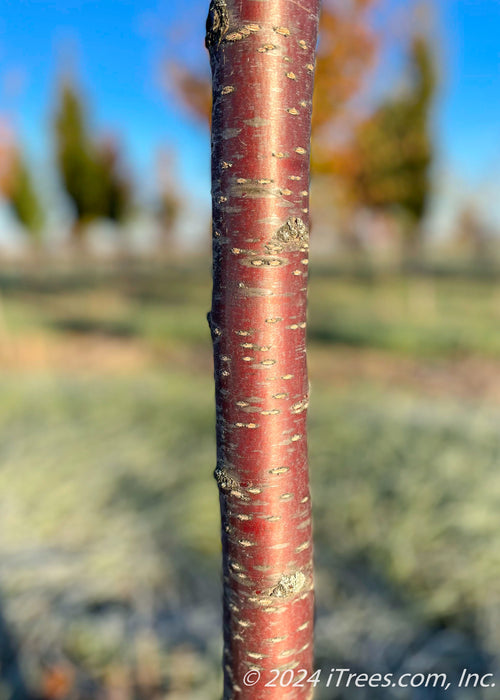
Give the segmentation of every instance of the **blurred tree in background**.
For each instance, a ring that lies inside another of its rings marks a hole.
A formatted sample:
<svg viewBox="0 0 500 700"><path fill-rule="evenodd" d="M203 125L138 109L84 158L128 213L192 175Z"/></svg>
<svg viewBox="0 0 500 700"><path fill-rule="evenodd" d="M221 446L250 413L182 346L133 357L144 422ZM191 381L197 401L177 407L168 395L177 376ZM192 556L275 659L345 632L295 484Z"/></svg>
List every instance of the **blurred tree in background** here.
<svg viewBox="0 0 500 700"><path fill-rule="evenodd" d="M212 99L212 95L210 79L208 72L204 71L199 73L194 72L190 67L170 61L166 68L166 82L169 87L172 87L175 93L192 114L203 122L209 125L211 120Z"/></svg>
<svg viewBox="0 0 500 700"><path fill-rule="evenodd" d="M349 3L341 3L336 0L324 0L320 21L320 44L316 62L313 116L313 136L318 134L322 126L330 130L333 118L338 116L345 108L346 104L359 90L368 71L372 67L376 46L376 37L369 25L369 10L378 4L382 0L353 0ZM211 108L212 96L208 72L197 72L188 65L170 61L166 68L166 81L190 112L202 121L209 124L211 116ZM321 162L318 153L313 158L313 168ZM319 152L324 145L318 138L317 144ZM313 138L313 150L316 145Z"/></svg>
<svg viewBox="0 0 500 700"><path fill-rule="evenodd" d="M356 206L361 206L391 214L402 220L404 236L408 249L414 251L419 242L420 224L424 216L430 192L430 169L433 157L433 148L430 130L430 116L436 85L435 67L431 48L427 39L421 35L413 38L410 54L411 75L403 95L390 96L367 118L357 125L353 142L344 157L344 180L352 203Z"/></svg>
<svg viewBox="0 0 500 700"><path fill-rule="evenodd" d="M9 126L8 122L3 118L0 122L0 192L3 197L7 198L7 192L9 188L12 175L12 168L15 156L15 146L13 133Z"/></svg>
<svg viewBox="0 0 500 700"><path fill-rule="evenodd" d="M44 213L38 196L34 188L30 172L25 161L21 155L17 154L16 162L13 164L12 175L9 189L7 192L8 200L17 218L36 243L40 242L42 228L44 223Z"/></svg>
<svg viewBox="0 0 500 700"><path fill-rule="evenodd" d="M350 199L346 200L350 175L350 159L343 151L347 146L352 147L355 135L353 127L359 118L353 105L355 98L362 92L375 65L381 46L380 38L372 28L370 12L383 5L383 0L356 0L346 3L329 0L323 4L320 22L320 41L317 55L313 101L311 156L311 171L313 179L312 200L315 224L324 220L324 228L327 250L331 246L333 236L344 249L357 248L356 237L353 233L354 222L353 215L357 204ZM336 230L334 235L332 228L333 221Z"/></svg>
<svg viewBox="0 0 500 700"><path fill-rule="evenodd" d="M116 143L110 140L98 143L90 135L82 99L72 83L66 80L62 85L59 100L59 104L55 121L56 150L57 160L63 186L74 207L75 219L72 231L74 242L81 243L83 238L86 224L101 217L117 222L122 222L128 213L131 202L131 186L122 171L120 154Z"/></svg>
<svg viewBox="0 0 500 700"><path fill-rule="evenodd" d="M473 201L465 201L457 217L452 241L455 249L454 253L463 258L471 260L476 264L484 268L491 265L495 258L495 232L484 221L480 211L477 206Z"/></svg>
<svg viewBox="0 0 500 700"><path fill-rule="evenodd" d="M5 125L1 130L0 139L0 193L7 202L11 210L19 222L38 244L39 243L44 220L44 212L39 198L34 187L31 175L25 159L16 143L12 130Z"/></svg>
<svg viewBox="0 0 500 700"><path fill-rule="evenodd" d="M96 148L95 159L99 193L98 198L100 216L119 223L123 221L130 211L131 203L132 188L130 183L123 173L120 151L117 142L113 138L109 137L100 142Z"/></svg>
<svg viewBox="0 0 500 700"><path fill-rule="evenodd" d="M316 70L312 132L312 160L315 242L322 238L327 250L333 251L338 244L346 250L363 251L370 259L377 256L384 246L399 258L402 249L413 254L419 249L431 186L430 177L433 158L430 117L436 90L436 74L432 34L417 21L418 30L406 30L405 35L396 36L383 19L393 13L387 0L324 0L320 26L320 40ZM131 209L133 197L132 180L124 170L122 147L113 136L103 139L95 134L84 97L70 75L60 83L54 126L56 158L62 188L72 206L74 218L71 234L73 244L82 245L88 223L101 219L122 223ZM43 221L42 208L27 168L28 160L12 140L7 157L1 152L0 190L18 219L35 238L40 237ZM164 88L173 92L199 121L208 125L211 117L211 92L208 72L186 56L183 61L176 56L166 67ZM163 250L172 249L182 205L179 187L170 174L173 164L166 159L156 171L156 192L148 213L159 227L158 243ZM392 71L394 48L407 54L407 66L402 76ZM401 10L411 26L415 27L414 9L424 7L418 0ZM390 83L384 84L377 80L381 70L389 69Z"/></svg>
<svg viewBox="0 0 500 700"><path fill-rule="evenodd" d="M340 161L334 165L332 161L337 161L335 143L339 137L344 138L348 120L347 113L350 117L349 101L360 91L375 61L378 45L378 40L369 22L369 10L380 4L380 0L353 0L349 3L341 3L331 0L323 4L320 22L320 42L317 55L313 104L312 141L312 169L314 174L339 172Z"/></svg>
<svg viewBox="0 0 500 700"><path fill-rule="evenodd" d="M174 166L174 156L170 151L160 150L158 161L158 181L159 187L158 210L158 218L160 226L160 239L159 244L162 252L169 252L174 244L174 233L181 209L181 200L174 177L176 170Z"/></svg>

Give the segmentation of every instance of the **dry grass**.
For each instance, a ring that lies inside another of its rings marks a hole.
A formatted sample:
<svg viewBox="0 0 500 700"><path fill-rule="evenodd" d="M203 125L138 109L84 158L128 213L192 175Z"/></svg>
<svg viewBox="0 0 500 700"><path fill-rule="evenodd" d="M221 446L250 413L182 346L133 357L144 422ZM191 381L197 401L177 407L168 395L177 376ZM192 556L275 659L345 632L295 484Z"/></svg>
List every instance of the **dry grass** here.
<svg viewBox="0 0 500 700"><path fill-rule="evenodd" d="M52 698L123 700L214 700L219 696L220 660L218 501L212 474L215 461L211 351L205 319L210 281L194 269L58 276L3 279L2 321L0 325L0 490L0 641L9 633L19 641L19 661L25 683ZM394 278L369 281L314 273L311 286L310 365L312 384L310 435L318 592L317 665L351 667L368 673L425 668L496 670L500 665L498 573L500 484L499 469L500 360L495 282L433 280L420 304L413 281ZM332 694L326 700L357 700L360 695ZM385 693L381 700L408 698Z"/></svg>

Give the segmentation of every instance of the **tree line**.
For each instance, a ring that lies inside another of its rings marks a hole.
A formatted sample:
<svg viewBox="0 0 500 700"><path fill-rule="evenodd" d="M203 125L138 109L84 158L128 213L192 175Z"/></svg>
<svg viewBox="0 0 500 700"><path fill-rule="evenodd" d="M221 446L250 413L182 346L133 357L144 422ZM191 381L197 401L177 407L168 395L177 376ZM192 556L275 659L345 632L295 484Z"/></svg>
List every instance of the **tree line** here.
<svg viewBox="0 0 500 700"><path fill-rule="evenodd" d="M373 22L373 16L385 6L381 0L351 0L346 3L324 0L320 22L320 40L316 62L312 125L313 228L315 241L322 235L346 251L372 250L384 236L405 254L414 255L420 252L426 239L426 219L435 183L432 176L436 150L432 130L433 109L439 85L435 41L427 25L408 14L410 30L396 41ZM84 244L88 224L102 218L121 224L137 210L133 181L125 165L122 148L115 138L98 138L93 131L86 103L75 82L67 78L60 85L52 127L59 181L74 214L70 237L76 248ZM9 204L12 212L37 244L41 244L48 214L35 185L27 158L13 138L0 146L0 194ZM210 75L176 59L168 65L167 80L181 104L197 119L209 126L211 111ZM167 155L160 164L153 212L160 226L163 249L169 249L182 206L180 192L172 177L172 157ZM488 258L492 237L472 203L465 202L454 227L453 251L478 259ZM390 44L398 43L404 59L397 70L388 71L389 80L383 75L384 57ZM325 223L324 232L320 232L322 219Z"/></svg>
<svg viewBox="0 0 500 700"><path fill-rule="evenodd" d="M119 142L112 137L99 139L95 137L90 127L89 118L82 95L74 81L67 79L61 83L53 125L56 163L61 186L72 208L73 222L71 229L71 241L78 249L84 244L87 225L104 218L121 225L133 213L135 206L133 183L125 165ZM0 195L6 200L17 220L37 244L41 243L47 214L37 190L26 157L9 132L2 142L1 150ZM164 239L171 237L181 206L180 196L171 178L164 178L161 173L158 179L159 193L155 208Z"/></svg>

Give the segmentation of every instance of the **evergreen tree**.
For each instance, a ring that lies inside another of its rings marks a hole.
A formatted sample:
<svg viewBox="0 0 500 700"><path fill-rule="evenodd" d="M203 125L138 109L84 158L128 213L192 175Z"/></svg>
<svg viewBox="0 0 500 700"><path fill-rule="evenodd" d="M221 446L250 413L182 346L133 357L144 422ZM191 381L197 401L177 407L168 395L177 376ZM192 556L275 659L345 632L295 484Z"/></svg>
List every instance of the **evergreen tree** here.
<svg viewBox="0 0 500 700"><path fill-rule="evenodd" d="M40 235L44 220L44 215L42 206L35 190L27 164L21 153L16 141L14 133L7 123L0 123L0 193L18 220L25 228L29 234L38 239Z"/></svg>
<svg viewBox="0 0 500 700"><path fill-rule="evenodd" d="M423 36L413 39L410 59L411 79L408 91L401 96L387 98L370 117L358 126L350 159L351 167L351 177L348 183L353 201L366 207L401 214L407 221L408 243L415 244L418 233L418 225L424 216L430 190L430 170L433 154L430 126L430 114L436 86L435 68L430 44Z"/></svg>
<svg viewBox="0 0 500 700"><path fill-rule="evenodd" d="M119 151L116 143L109 139L97 146L95 155L96 163L96 173L99 184L99 216L118 223L125 219L130 209L131 187L121 168Z"/></svg>
<svg viewBox="0 0 500 700"><path fill-rule="evenodd" d="M16 216L20 222L35 240L39 240L44 220L44 213L39 199L33 185L30 173L24 159L18 156L14 165L12 176L7 194L9 203Z"/></svg>
<svg viewBox="0 0 500 700"><path fill-rule="evenodd" d="M71 83L65 82L62 87L59 107L55 122L55 132L57 148L57 160L64 188L75 209L75 224L73 228L73 236L77 239L81 239L87 223L98 218L107 218L119 222L123 220L129 208L131 189L127 180L120 172L118 151L115 145L109 142L102 145L96 144L90 135L81 98Z"/></svg>

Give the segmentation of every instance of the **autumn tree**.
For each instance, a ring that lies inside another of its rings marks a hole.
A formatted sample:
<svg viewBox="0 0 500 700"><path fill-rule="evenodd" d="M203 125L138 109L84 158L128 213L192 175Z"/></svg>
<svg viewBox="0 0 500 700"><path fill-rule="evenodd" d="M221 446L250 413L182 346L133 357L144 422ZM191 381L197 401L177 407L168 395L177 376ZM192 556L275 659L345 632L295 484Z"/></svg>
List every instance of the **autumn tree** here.
<svg viewBox="0 0 500 700"><path fill-rule="evenodd" d="M9 205L14 215L34 240L39 241L44 220L44 212L39 198L34 186L26 160L15 141L14 132L4 123L0 129L0 193Z"/></svg>
<svg viewBox="0 0 500 700"><path fill-rule="evenodd" d="M5 119L0 119L0 192L4 197L11 179L12 167L16 151L12 131L8 123Z"/></svg>
<svg viewBox="0 0 500 700"><path fill-rule="evenodd" d="M312 91L320 0L301 3L283 0L267 3L245 0L211 0L206 41L211 60L213 105L212 120L213 292L209 322L213 339L217 424L217 463L215 475L219 488L222 523L224 596L224 698L292 698L290 687L264 685L272 680L271 669L289 670L300 678L311 673L313 609L311 514L307 458L306 419L308 388L305 347L309 212L309 167ZM311 685L305 682L292 690L295 699L310 697Z"/></svg>
<svg viewBox="0 0 500 700"><path fill-rule="evenodd" d="M30 172L26 163L21 155L18 154L13 164L13 168L11 180L6 194L10 205L18 220L37 243L40 242L41 231L44 221L44 213L40 201L33 184Z"/></svg>
<svg viewBox="0 0 500 700"><path fill-rule="evenodd" d="M351 142L352 132L355 120L351 103L363 90L377 58L380 40L371 24L371 11L381 5L384 0L323 0L320 20L320 39L317 58L312 123L312 172L317 185L314 190L317 204L327 211L328 222L332 221L332 208L336 208L336 216L350 217L352 212L345 204L344 191L337 185L349 177L350 167L339 147ZM166 84L190 112L203 123L209 124L211 117L211 89L208 77L201 68L196 69L176 59L166 65Z"/></svg>
<svg viewBox="0 0 500 700"><path fill-rule="evenodd" d="M65 81L61 88L58 108L55 121L56 155L63 186L74 208L75 222L72 230L74 242L82 242L86 224L98 218L107 218L116 222L121 222L127 214L130 205L131 187L123 173L117 144L111 139L98 142L90 134L81 97L71 82Z"/></svg>
<svg viewBox="0 0 500 700"><path fill-rule="evenodd" d="M334 122L345 117L348 103L362 88L376 57L378 39L370 24L370 10L380 4L382 0L351 0L347 2L336 0L323 0L320 18L320 40L316 62L315 89L313 101L312 131L313 137L313 170L321 169L322 153L331 151L329 140ZM195 117L208 124L211 118L212 95L209 77L201 68L197 70L178 61L170 60L166 66L166 83Z"/></svg>
<svg viewBox="0 0 500 700"><path fill-rule="evenodd" d="M370 10L380 4L380 0L352 0L348 2L340 2L336 0L329 0L323 3L320 24L320 39L317 57L312 122L312 164L313 172L319 174L341 174L341 161L336 157L339 147L338 138L340 134L344 139L352 123L352 113L350 102L362 89L377 57L378 38L370 24Z"/></svg>
<svg viewBox="0 0 500 700"><path fill-rule="evenodd" d="M212 99L211 84L209 75L201 71L196 72L188 66L178 62L170 61L166 67L166 83L172 87L175 93L193 115L208 125L210 124L212 108Z"/></svg>

